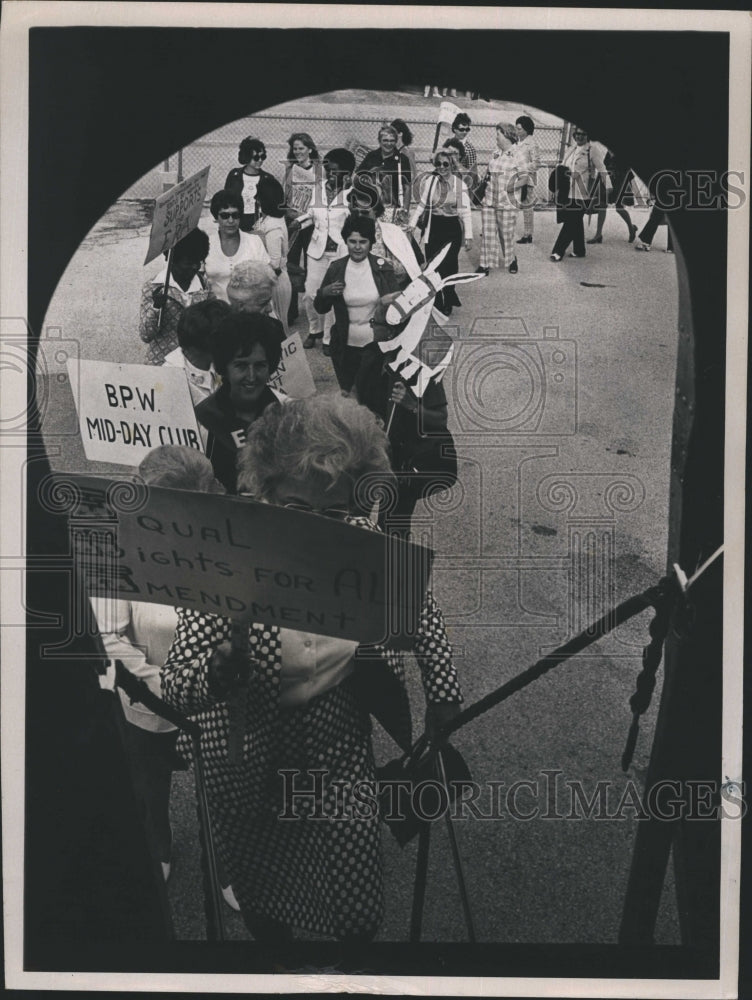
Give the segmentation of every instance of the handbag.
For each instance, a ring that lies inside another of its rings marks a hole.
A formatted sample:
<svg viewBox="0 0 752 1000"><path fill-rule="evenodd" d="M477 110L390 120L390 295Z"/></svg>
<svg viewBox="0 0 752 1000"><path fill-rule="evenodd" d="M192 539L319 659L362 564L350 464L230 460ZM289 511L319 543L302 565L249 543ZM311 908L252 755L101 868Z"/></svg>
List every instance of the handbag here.
<svg viewBox="0 0 752 1000"><path fill-rule="evenodd" d="M483 203L490 177L488 168L484 176L470 193L472 204L477 207L481 207Z"/></svg>
<svg viewBox="0 0 752 1000"><path fill-rule="evenodd" d="M435 752L422 753L426 737L422 737L408 753L376 769L380 815L401 847L405 845L446 810L451 814L458 792L472 777L469 767L458 750L446 741L438 749L442 756L447 783L444 787ZM443 801L437 786L447 790ZM410 794L399 794L399 787L409 789ZM422 785L421 793L416 796L413 790ZM422 812L416 811L417 804Z"/></svg>
<svg viewBox="0 0 752 1000"><path fill-rule="evenodd" d="M558 163L550 173L548 185L550 191L553 195L556 206L562 206L567 204L569 200L571 181L571 173L568 167L562 163Z"/></svg>
<svg viewBox="0 0 752 1000"><path fill-rule="evenodd" d="M437 175L434 175L431 180L426 197L426 202L427 206L418 218L417 227L425 238L426 231L430 229L430 222L432 211L432 204L431 199L434 186L437 180Z"/></svg>
<svg viewBox="0 0 752 1000"><path fill-rule="evenodd" d="M287 269L291 287L293 293L303 293L305 290L306 275L305 268L297 264L290 263L288 259L287 265Z"/></svg>

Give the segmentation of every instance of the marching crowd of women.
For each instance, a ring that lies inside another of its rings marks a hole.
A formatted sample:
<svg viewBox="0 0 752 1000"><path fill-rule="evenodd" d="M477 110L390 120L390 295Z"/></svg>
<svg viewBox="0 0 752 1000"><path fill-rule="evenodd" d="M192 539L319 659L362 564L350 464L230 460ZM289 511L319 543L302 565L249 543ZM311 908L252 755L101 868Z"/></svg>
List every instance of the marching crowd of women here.
<svg viewBox="0 0 752 1000"><path fill-rule="evenodd" d="M404 260L389 239L387 223L400 228L419 266L448 248L437 269L442 280L458 273L459 250L473 245L472 205L481 207L480 272L520 270L515 245L532 243L536 181L541 164L530 117L496 126L496 149L480 170L468 115L458 114L449 139L434 153L431 172L418 174L409 126L400 118L378 130L378 145L358 162L344 146L320 153L309 133L293 133L282 179L265 170L266 148L258 137L241 141L237 167L210 199L214 231L193 230L172 249L167 268L143 285L139 329L149 363L183 367L190 387L206 455L175 447L156 449L140 468L146 482L178 489L233 494L348 522L364 530L385 529L405 538L416 503L432 491L431 473L457 468L443 387L437 380L420 396L388 366L378 343L400 331L386 326L385 311L411 280ZM278 775L281 768L325 768L327 777L320 795L323 812L340 786L375 779L368 704L359 681L365 669L390 691L387 729L402 749L411 745L401 653L371 645L366 658L355 641L251 624L243 648L231 642L232 622L216 615L122 602L96 606L106 646L172 705L200 721L205 733L207 785L225 896L257 939L281 944L300 931L367 941L377 932L382 910L378 814L361 813L344 822L281 822ZM169 811L170 777L176 754L176 732L150 713L125 705L133 764L154 854L169 877L171 854ZM608 193L613 176L580 129L556 176L561 229L550 257L558 263L571 243L574 257L585 255L583 217L594 176ZM429 591L413 647L422 675L431 725L457 714L462 698L441 611ZM302 296L306 349L321 343L341 391L294 400L270 385ZM359 508L357 485L362 476L379 474L397 499L392 514ZM245 734L241 762L228 760L230 701L239 702ZM442 283L434 307L445 317L461 304L454 287ZM614 204L635 238L624 193Z"/></svg>

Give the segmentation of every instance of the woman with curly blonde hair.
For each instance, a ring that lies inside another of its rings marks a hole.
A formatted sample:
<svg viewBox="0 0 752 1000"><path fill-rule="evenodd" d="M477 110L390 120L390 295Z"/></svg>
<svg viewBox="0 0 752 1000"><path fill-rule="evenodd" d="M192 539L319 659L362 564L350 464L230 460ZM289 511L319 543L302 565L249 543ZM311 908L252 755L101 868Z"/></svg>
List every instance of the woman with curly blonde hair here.
<svg viewBox="0 0 752 1000"><path fill-rule="evenodd" d="M230 646L231 620L191 610L181 610L175 639L162 672L164 698L186 713L204 712L206 782L220 859L232 884L247 926L255 938L274 945L291 940L294 928L351 941L369 941L378 930L383 907L379 817L375 796L360 809L354 790L376 780L368 710L377 700L388 710L378 718L402 747L410 746L411 730L402 655L377 645L362 649L356 641L252 623L247 630L252 659ZM377 530L358 507L364 477L378 476L387 486L391 478L386 435L374 415L349 397L329 393L269 407L251 428L239 464L239 488L246 496L301 512L309 519L313 546L323 517L344 520L361 529ZM431 723L447 721L457 714L462 699L440 610L429 593L423 607L413 650L422 674ZM229 762L229 700L238 704L245 729L241 761ZM279 786L292 769L296 773L295 789L308 788L307 805L291 812ZM371 689L368 704L361 693L366 682Z"/></svg>

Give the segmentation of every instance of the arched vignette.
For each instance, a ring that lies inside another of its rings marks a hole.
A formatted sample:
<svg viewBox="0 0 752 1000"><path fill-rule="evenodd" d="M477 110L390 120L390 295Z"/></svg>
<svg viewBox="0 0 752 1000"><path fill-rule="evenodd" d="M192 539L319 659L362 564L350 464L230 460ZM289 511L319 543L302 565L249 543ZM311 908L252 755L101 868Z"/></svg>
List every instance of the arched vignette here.
<svg viewBox="0 0 752 1000"><path fill-rule="evenodd" d="M516 32L501 62L497 59L499 39L495 32L434 32L418 47L408 32L338 32L327 38L312 32L189 31L80 29L64 38L55 29L40 29L31 40L30 246L29 321L37 334L56 280L85 233L127 186L156 162L205 132L241 116L317 90L304 70L314 49L327 71L326 91L350 86L397 89L409 66L411 78L421 84L449 64L457 70L457 84L512 99L519 97L587 124L594 135L621 151L639 147L633 166L646 179L657 169L723 169L726 142L728 55L725 36L637 34L615 37L598 33ZM668 554L689 567L720 540L722 509L722 438L724 345L718 336L725 314L725 273L720 248L725 246L725 220L718 214L679 211L674 222L681 251L679 255L682 406L677 408L672 466L672 514ZM712 629L718 610L710 608L690 657L683 653L682 672L703 703L715 708L720 682L701 678L700 663L719 660L719 642ZM50 149L89 149L94 134L104 163L82 173L76 163L59 163L51 176L44 154ZM705 733L698 777L719 760L720 714L704 712ZM256 81L250 100L246 59L249 41L271 62L289 69ZM224 75L206 73L196 100L186 100L185 66L203 67L207 63L224 67ZM44 671L30 679L30 711L43 710L60 686L45 687ZM43 517L35 519L34 547L49 547L65 526ZM717 904L706 891L708 940L717 941ZM54 589L30 578L41 602L55 601ZM51 218L61 239L51 247L44 237ZM651 73L634 74L636 51ZM698 150L696 123L703 122L703 147ZM588 66L589 73L572 74L571 66ZM531 51L540 73L529 73ZM31 464L30 475L42 473L39 461ZM592 87L599 76L613 86ZM689 290L695 286L704 290L690 299ZM619 87L616 81L630 79L630 88Z"/></svg>

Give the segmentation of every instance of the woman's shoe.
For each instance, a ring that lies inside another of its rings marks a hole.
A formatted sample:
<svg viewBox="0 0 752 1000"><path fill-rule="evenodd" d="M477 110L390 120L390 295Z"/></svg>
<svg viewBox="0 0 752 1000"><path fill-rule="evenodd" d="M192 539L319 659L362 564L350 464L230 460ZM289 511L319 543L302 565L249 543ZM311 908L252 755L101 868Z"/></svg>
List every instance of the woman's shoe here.
<svg viewBox="0 0 752 1000"><path fill-rule="evenodd" d="M635 247L636 250L648 252L651 250L651 245L642 241L640 241Z"/></svg>
<svg viewBox="0 0 752 1000"><path fill-rule="evenodd" d="M630 244L634 243L638 231L638 227L635 225L630 225L630 233L628 241Z"/></svg>
<svg viewBox="0 0 752 1000"><path fill-rule="evenodd" d="M240 912L240 906L235 895L231 884L221 888L222 895L227 905L236 912Z"/></svg>
<svg viewBox="0 0 752 1000"><path fill-rule="evenodd" d="M518 264L516 256L509 266L508 270L510 274L514 274L518 273Z"/></svg>
<svg viewBox="0 0 752 1000"><path fill-rule="evenodd" d="M562 259L562 255L557 253L552 253L549 259L553 262L560 262Z"/></svg>
<svg viewBox="0 0 752 1000"><path fill-rule="evenodd" d="M596 236L586 241L589 244L602 244L603 240L602 235L600 236Z"/></svg>
<svg viewBox="0 0 752 1000"><path fill-rule="evenodd" d="M329 357L331 356L331 351L330 344L323 343L322 348L322 352L324 356Z"/></svg>
<svg viewBox="0 0 752 1000"><path fill-rule="evenodd" d="M311 349L316 346L316 342L318 338L317 335L309 334L304 341L303 344L304 349Z"/></svg>
<svg viewBox="0 0 752 1000"><path fill-rule="evenodd" d="M487 276L488 276L490 272L490 268L484 267L481 266L476 269L475 273L479 274L483 274Z"/></svg>
<svg viewBox="0 0 752 1000"><path fill-rule="evenodd" d="M568 257L575 258L583 258L587 255L585 253L579 254L574 252L570 252Z"/></svg>
<svg viewBox="0 0 752 1000"><path fill-rule="evenodd" d="M533 240L531 235L523 235L520 239L516 240L517 244L531 244Z"/></svg>

